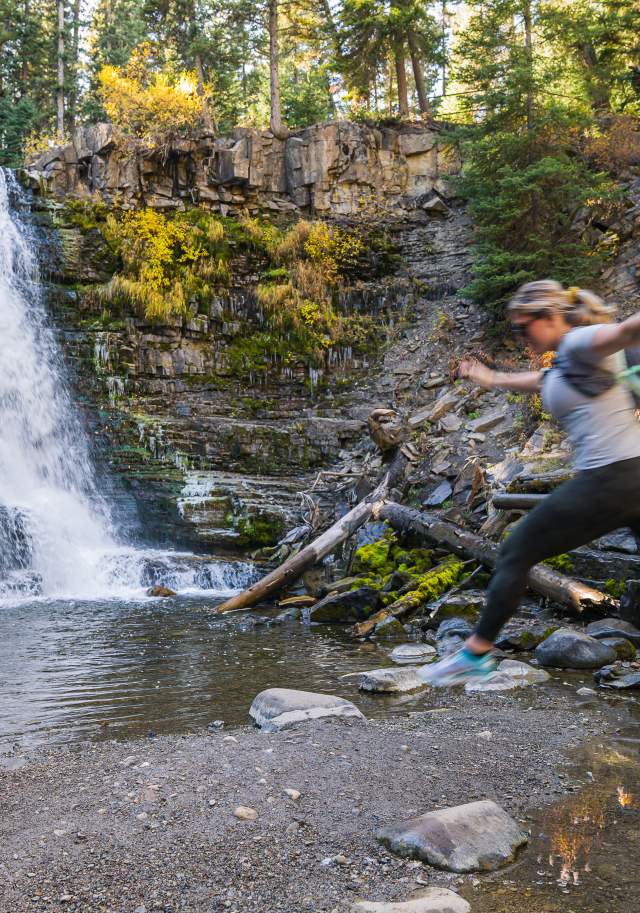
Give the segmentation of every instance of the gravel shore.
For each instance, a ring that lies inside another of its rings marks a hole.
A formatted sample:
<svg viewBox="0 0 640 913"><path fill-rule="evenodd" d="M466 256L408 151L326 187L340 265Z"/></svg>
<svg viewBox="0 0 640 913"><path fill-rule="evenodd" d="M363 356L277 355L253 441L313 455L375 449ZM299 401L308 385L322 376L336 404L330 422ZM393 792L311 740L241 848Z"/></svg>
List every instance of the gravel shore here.
<svg viewBox="0 0 640 913"><path fill-rule="evenodd" d="M347 913L355 899L406 899L423 884L459 886L463 878L390 856L374 839L376 828L397 819L482 798L492 798L525 824L528 809L553 800L573 785L567 754L572 747L615 724L616 713L601 698L581 703L572 686L536 687L500 694L429 693L424 710L401 719L359 723L336 721L310 724L292 731L268 734L249 727L194 736L150 738L132 742L87 743L0 760L0 913L60 911L67 913L224 913ZM233 815L240 805L256 811L256 820L241 820Z"/></svg>

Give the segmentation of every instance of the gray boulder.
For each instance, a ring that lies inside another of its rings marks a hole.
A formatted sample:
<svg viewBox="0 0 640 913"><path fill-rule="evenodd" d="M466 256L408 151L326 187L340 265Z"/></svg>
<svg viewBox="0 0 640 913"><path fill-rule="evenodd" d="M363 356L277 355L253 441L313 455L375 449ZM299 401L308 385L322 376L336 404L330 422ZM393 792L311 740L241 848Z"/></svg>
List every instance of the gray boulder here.
<svg viewBox="0 0 640 913"><path fill-rule="evenodd" d="M417 644L402 644L395 647L388 656L394 662L400 665L411 664L423 664L431 660L436 654L435 648L428 644L421 643Z"/></svg>
<svg viewBox="0 0 640 913"><path fill-rule="evenodd" d="M640 630L629 622L618 618L607 618L592 622L586 628L586 632L589 636L599 639L617 637L621 637L630 641L636 646L640 646Z"/></svg>
<svg viewBox="0 0 640 913"><path fill-rule="evenodd" d="M551 667L572 669L594 669L614 662L617 654L613 648L584 633L567 628L560 628L539 644L535 651L535 657L541 665Z"/></svg>
<svg viewBox="0 0 640 913"><path fill-rule="evenodd" d="M291 728L299 724L323 718L334 717L349 718L365 721L364 716L352 702L336 696L291 689L271 688L260 692L253 700L249 713L259 727L268 733Z"/></svg>
<svg viewBox="0 0 640 913"><path fill-rule="evenodd" d="M380 607L380 598L378 592L372 588L367 586L327 596L311 607L304 609L304 617L306 621L318 623L355 623L367 619Z"/></svg>
<svg viewBox="0 0 640 913"><path fill-rule="evenodd" d="M619 662L603 667L594 673L594 678L601 687L618 689L622 690L640 688L640 663L634 662Z"/></svg>
<svg viewBox="0 0 640 913"><path fill-rule="evenodd" d="M418 675L414 668L383 668L362 673L359 683L359 690L382 693L397 693L413 691L426 687L425 683Z"/></svg>
<svg viewBox="0 0 640 913"><path fill-rule="evenodd" d="M390 850L400 856L420 859L440 868L455 872L490 871L512 861L518 848L527 842L527 835L507 813L491 800L483 800L451 808L430 812L421 816L383 828L376 836Z"/></svg>
<svg viewBox="0 0 640 913"><path fill-rule="evenodd" d="M623 637L608 637L600 639L602 643L611 647L615 650L618 659L623 660L631 660L635 659L637 652L636 648L632 642Z"/></svg>

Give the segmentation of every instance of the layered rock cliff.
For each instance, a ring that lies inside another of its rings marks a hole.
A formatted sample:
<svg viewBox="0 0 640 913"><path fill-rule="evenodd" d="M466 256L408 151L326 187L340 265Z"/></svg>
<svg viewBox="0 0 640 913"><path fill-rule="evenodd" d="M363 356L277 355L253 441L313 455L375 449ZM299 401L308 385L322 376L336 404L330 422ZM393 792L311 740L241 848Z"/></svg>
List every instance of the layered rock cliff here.
<svg viewBox="0 0 640 913"><path fill-rule="evenodd" d="M72 144L43 155L27 169L43 219L55 228L59 256L51 258L51 306L102 453L135 497L144 527L160 540L209 548L269 545L298 521L307 502L300 492L326 484L334 509L343 509L347 489L364 461L375 459L366 435L366 417L376 406L399 406L405 410L431 403L444 384L451 331L479 339L480 318L455 294L468 278L468 223L447 182L460 163L435 129L407 126L376 129L349 124L329 124L304 130L283 143L260 131L240 130L225 138L204 137L159 151L121 144L109 124L78 131ZM123 208L147 207L169 212L197 206L231 220L242 213L269 217L280 224L306 216L370 226L376 218L383 220L395 253L394 267L376 279L370 267L339 290L340 312L370 315L375 328L373 341L363 349L331 345L320 368L296 356L268 359L258 350L249 352L249 370L238 375L231 356L245 341L259 337L264 321L254 293L264 262L240 252L232 260L232 281L226 292L211 297L206 313L151 322L133 309L116 317L99 309L90 290L108 279L115 267L95 226L74 216L69 200L99 200ZM318 478L318 472L334 469L338 475Z"/></svg>

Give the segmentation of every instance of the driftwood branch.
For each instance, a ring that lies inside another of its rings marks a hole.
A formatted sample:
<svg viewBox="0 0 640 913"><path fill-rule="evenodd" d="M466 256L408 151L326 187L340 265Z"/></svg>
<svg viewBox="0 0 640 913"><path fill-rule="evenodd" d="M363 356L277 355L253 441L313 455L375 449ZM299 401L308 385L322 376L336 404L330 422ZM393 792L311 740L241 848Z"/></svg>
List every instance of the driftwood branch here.
<svg viewBox="0 0 640 913"><path fill-rule="evenodd" d="M445 545L458 555L471 557L492 568L496 563L499 547L492 542L440 518L435 515L388 502L379 507L376 514L379 519L385 520L393 527L405 533L412 533L435 543ZM612 601L608 595L560 573L541 563L533 568L529 575L529 586L541 595L567 607L577 614L592 606L612 607Z"/></svg>
<svg viewBox="0 0 640 913"><path fill-rule="evenodd" d="M330 553L369 519L374 511L388 496L392 488L396 486L403 477L411 455L407 448L401 448L397 453L388 469L374 491L359 502L351 510L316 539L273 571L241 593L233 597L217 607L216 611L222 613L247 608L268 597L301 577L304 572Z"/></svg>

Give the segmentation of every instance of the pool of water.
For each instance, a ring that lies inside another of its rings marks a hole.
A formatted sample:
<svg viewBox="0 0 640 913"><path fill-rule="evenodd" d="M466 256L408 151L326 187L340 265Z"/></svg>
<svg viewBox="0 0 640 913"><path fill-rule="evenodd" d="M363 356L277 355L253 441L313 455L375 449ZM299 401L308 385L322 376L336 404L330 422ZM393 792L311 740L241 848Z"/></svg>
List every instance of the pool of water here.
<svg viewBox="0 0 640 913"><path fill-rule="evenodd" d="M574 758L582 785L573 795L534 813L529 844L512 867L476 881L475 887L467 884L462 892L471 904L473 913L631 913L640 909L640 871L637 863L640 856L640 716L637 703L632 699L626 702L626 722L611 737L590 744Z"/></svg>
<svg viewBox="0 0 640 913"><path fill-rule="evenodd" d="M264 688L278 686L337 693L354 700L368 717L407 711L409 705L421 706L420 695L386 700L361 694L354 679L340 679L345 674L386 664L389 647L358 643L343 629L304 625L297 621L256 626L253 612L216 616L212 610L220 599L184 598L94 602L74 601L55 602L39 601L0 608L0 751L81 739L138 737L152 731L159 734L194 731L220 719L228 726L251 722L247 712L254 696Z"/></svg>

